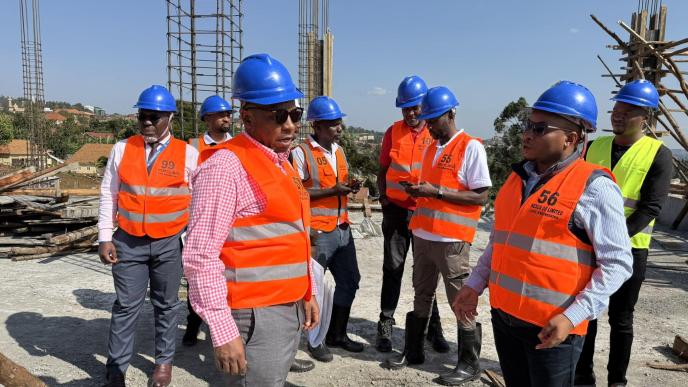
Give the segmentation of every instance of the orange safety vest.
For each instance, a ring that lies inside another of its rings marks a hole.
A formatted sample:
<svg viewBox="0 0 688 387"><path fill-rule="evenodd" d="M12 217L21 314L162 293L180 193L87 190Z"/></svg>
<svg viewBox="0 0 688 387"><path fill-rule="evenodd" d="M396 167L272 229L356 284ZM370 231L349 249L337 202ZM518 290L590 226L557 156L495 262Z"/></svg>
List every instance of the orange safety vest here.
<svg viewBox="0 0 688 387"><path fill-rule="evenodd" d="M414 213L409 226L410 230L421 229L434 234L471 243L473 242L483 206L457 204L435 198L422 197L417 199L417 207ZM429 183L445 192L458 192L470 189L459 181L458 176L464 162L465 151L468 144L473 138L463 131L444 149L437 159L437 163L433 164L438 142L434 141L426 151L420 176L421 180Z"/></svg>
<svg viewBox="0 0 688 387"><path fill-rule="evenodd" d="M390 199L400 202L407 201L410 197L405 191L400 182L404 181L414 184L418 183L422 164L423 154L432 141L432 139L426 126L422 129L415 142L411 133L411 129L402 120L394 123L391 129L391 144L390 153L391 163L386 174L386 196Z"/></svg>
<svg viewBox="0 0 688 387"><path fill-rule="evenodd" d="M136 236L149 236L153 238L163 238L178 234L187 224L189 215L188 210L191 197L188 184L185 180L186 142L172 138L166 147L156 158L149 174L146 167L145 144L143 137L138 134L127 139L123 156L119 167L118 174L121 182L118 195L118 213L117 218L119 227L129 234Z"/></svg>
<svg viewBox="0 0 688 387"><path fill-rule="evenodd" d="M596 265L595 255L592 244L579 240L568 227L577 204L587 185L588 180L595 171L600 170L612 175L608 170L579 159L554 176L521 204L523 183L518 174L512 173L498 193L495 203L495 221L493 233L493 249L489 289L491 306L523 320L542 327L572 304L577 296L589 282ZM571 334L586 335L588 320L573 328Z"/></svg>
<svg viewBox="0 0 688 387"><path fill-rule="evenodd" d="M305 188L318 189L324 189L334 187L338 181L348 183L348 163L341 147L338 147L336 151L336 174L323 151L320 147L315 147L309 143L299 145L305 156L305 162L309 172L309 179L304 182ZM347 200L347 196L331 196L318 199L312 199L310 203L311 209L311 225L313 229L328 232L332 231L341 223L348 222ZM296 168L295 160L294 164Z"/></svg>
<svg viewBox="0 0 688 387"><path fill-rule="evenodd" d="M236 219L232 226L220 253L220 259L224 262L228 289L227 296L228 305L233 309L262 307L293 302L303 299L309 300L312 292L310 277L310 242L309 237L310 219L309 196L298 175L287 161L282 164L286 174L281 171L257 146L244 136L238 136L223 144L223 148L229 149L238 157L247 173L261 189L267 200L267 206L260 214Z"/></svg>

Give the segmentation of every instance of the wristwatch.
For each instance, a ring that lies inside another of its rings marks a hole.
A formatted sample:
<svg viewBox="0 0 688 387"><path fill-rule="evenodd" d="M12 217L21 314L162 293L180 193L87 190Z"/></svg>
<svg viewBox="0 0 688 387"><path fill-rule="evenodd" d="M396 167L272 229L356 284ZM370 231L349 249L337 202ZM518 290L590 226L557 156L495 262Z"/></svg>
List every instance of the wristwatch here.
<svg viewBox="0 0 688 387"><path fill-rule="evenodd" d="M437 199L443 199L443 193L442 188L439 188L437 193L436 196Z"/></svg>

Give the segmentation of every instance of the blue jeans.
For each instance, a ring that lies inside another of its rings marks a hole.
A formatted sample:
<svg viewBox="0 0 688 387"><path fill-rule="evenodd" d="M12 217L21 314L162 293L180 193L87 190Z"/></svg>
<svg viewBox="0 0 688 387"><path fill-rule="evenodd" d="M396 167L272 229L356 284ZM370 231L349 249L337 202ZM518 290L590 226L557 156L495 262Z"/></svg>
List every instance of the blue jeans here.
<svg viewBox="0 0 688 387"><path fill-rule="evenodd" d="M547 386L556 387L573 386L576 363L581 353L584 342L584 336L574 335L569 335L566 340L554 348L546 349L534 349L540 342L537 336L542 328L514 317L500 310L492 309L491 313L495 344L504 378L507 386L525 387L530 386L542 387Z"/></svg>
<svg viewBox="0 0 688 387"><path fill-rule="evenodd" d="M336 286L333 301L334 305L345 307L349 307L352 305L356 292L359 287L360 278L354 241L349 224L341 225L330 232L319 232L315 242L315 260L322 266L330 270L334 278Z"/></svg>

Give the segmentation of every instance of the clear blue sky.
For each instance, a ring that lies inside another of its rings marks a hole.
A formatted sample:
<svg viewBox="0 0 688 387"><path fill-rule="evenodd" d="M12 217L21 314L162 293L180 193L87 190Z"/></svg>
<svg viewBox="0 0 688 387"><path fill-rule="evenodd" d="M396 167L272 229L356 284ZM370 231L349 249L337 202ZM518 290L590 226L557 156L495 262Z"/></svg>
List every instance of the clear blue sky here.
<svg viewBox="0 0 688 387"><path fill-rule="evenodd" d="M401 113L393 106L397 85L404 76L414 74L422 76L430 86L445 85L451 88L460 100L458 123L475 135L488 138L493 135L492 122L508 102L523 96L532 103L542 91L559 79L570 79L588 86L598 98L600 128L610 128L607 111L613 106L608 99L614 82L600 76L604 71L595 54L600 54L610 66L619 67L617 56L605 46L613 42L588 16L594 14L623 37L622 29L615 22L620 19L629 21L638 0L520 1L392 1L330 0L330 23L334 37L334 96L347 114L348 124L384 131ZM46 99L100 106L109 112L130 113L138 93L152 83L166 84L166 9L164 0L71 1L43 0L41 6ZM244 2L244 53L268 52L285 63L296 81L298 37L298 2L281 0L250 0ZM18 0L4 0L0 20L0 95L21 96L22 89ZM688 25L681 18L688 14L688 2L681 0L663 0L669 7L667 38L676 39L688 37Z"/></svg>

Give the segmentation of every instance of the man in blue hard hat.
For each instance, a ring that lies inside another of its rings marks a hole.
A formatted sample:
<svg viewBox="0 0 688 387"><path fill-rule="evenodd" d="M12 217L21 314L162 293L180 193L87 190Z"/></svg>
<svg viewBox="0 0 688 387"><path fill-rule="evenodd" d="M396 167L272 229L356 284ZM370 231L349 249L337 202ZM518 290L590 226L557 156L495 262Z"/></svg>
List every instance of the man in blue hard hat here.
<svg viewBox="0 0 688 387"><path fill-rule="evenodd" d="M425 152L418 182L406 187L406 191L417 200L417 206L409 225L414 237L413 267L414 309L406 315L406 347L400 356L388 360L387 365L394 370L412 364L422 364L425 359L423 340L424 329L429 319L439 277L443 278L448 302L451 304L470 272L469 253L477 231L483 205L487 200L491 183L485 150L480 140L469 135L462 129L456 128L456 108L460 102L447 87L440 86L429 89L422 102L420 118L426 120L430 132L434 140ZM441 375L438 380L442 384L459 385L478 378L480 374L481 327L473 320L469 322L458 321L458 359L454 370Z"/></svg>
<svg viewBox="0 0 688 387"><path fill-rule="evenodd" d="M200 119L204 121L208 130L202 137L189 139L189 144L198 150L199 156L199 164L208 157L202 154L209 149L213 149L216 145L224 143L232 138L230 133L232 122L233 109L230 103L218 95L213 95L205 99L201 106L200 113ZM187 317L187 327L181 343L187 346L194 346L198 341L197 337L203 320L194 311L189 299L187 297L187 306L189 313Z"/></svg>
<svg viewBox="0 0 688 387"><path fill-rule="evenodd" d="M315 261L324 268L330 270L334 278L336 286L331 310L330 321L325 342L315 346L308 344L309 351L316 360L328 362L334 358L327 347L338 347L350 352L363 352L363 344L351 340L346 332L352 305L359 285L360 278L354 241L349 222L347 206L347 194L360 190L360 183L350 178L349 167L344 150L338 144L343 129L342 120L344 116L335 100L326 96L318 96L309 103L307 114L307 120L312 122L313 132L306 140L292 151L293 163L310 195L311 203L311 229L318 235L315 239ZM320 305L324 311L326 305Z"/></svg>
<svg viewBox="0 0 688 387"><path fill-rule="evenodd" d="M170 385L180 303L178 293L182 272L181 262L182 246L180 237L188 222L188 208L191 197L189 187L190 176L196 167L198 151L183 141L173 138L170 128L176 105L174 98L164 86L154 85L142 92L135 107L138 111L139 134L115 144L108 160L101 186L99 225L99 255L102 262L111 265L116 297L112 310L106 367L107 386L124 386L126 371L133 353L136 324L150 284L150 299L154 309L155 325L155 369L150 382L154 387ZM118 228L113 234L115 217Z"/></svg>
<svg viewBox="0 0 688 387"><path fill-rule="evenodd" d="M623 197L609 170L582 160L579 149L586 133L596 129L597 109L594 97L587 88L573 82L561 81L543 93L535 103L524 126L523 141L523 161L513 166L514 170L500 190L495 201L494 226L486 249L454 301L454 311L459 319L469 321L477 316L478 295L489 285L491 313L495 344L505 381L508 386L571 386L574 382L576 364L582 350L588 322L603 313L611 296L632 274L632 257L623 210Z"/></svg>
<svg viewBox="0 0 688 387"><path fill-rule="evenodd" d="M427 85L420 76L413 75L404 78L398 88L396 107L401 109L403 119L394 123L386 132L383 138L380 156L380 169L378 175L378 185L383 213L382 231L384 237L382 279L380 302L381 311L379 318L376 342L376 349L381 352L390 352L392 348L392 328L395 323L394 315L399 299L406 257L412 245L412 235L409 229L409 222L416 207L416 199L407 193L404 184L417 184L423 155L432 139L424 120L419 118L421 101L427 92ZM432 311L427 330L427 337L436 351L443 353L449 351L449 346L444 337L436 301L433 301Z"/></svg>
<svg viewBox="0 0 688 387"><path fill-rule="evenodd" d="M295 102L304 96L295 86L289 73L281 62L267 54L255 54L245 58L235 72L232 86L233 98L241 101L240 116L246 131L219 146L219 150L201 164L193 178L194 187L190 222L183 256L184 270L189 282L189 297L194 308L208 325L214 347L216 368L227 374L228 386L282 386L293 363L302 329L309 330L318 325L319 312L310 264L310 215L309 196L299 176L288 161L289 151L298 130L303 111Z"/></svg>
<svg viewBox="0 0 688 387"><path fill-rule="evenodd" d="M611 116L611 120L614 136L599 137L590 143L586 155L586 160L612 170L622 191L628 234L631 240L633 259L633 274L609 300L610 345L607 383L611 386L623 386L627 384L626 372L629 364L633 339L633 313L645 275L652 230L656 218L660 213L668 195L673 172L672 153L660 140L645 135L645 130L659 106L659 95L653 84L646 80L635 80L623 86L612 100L616 101ZM576 369L576 385L595 385L593 359L597 329L597 320L592 320L589 324L583 350Z"/></svg>

